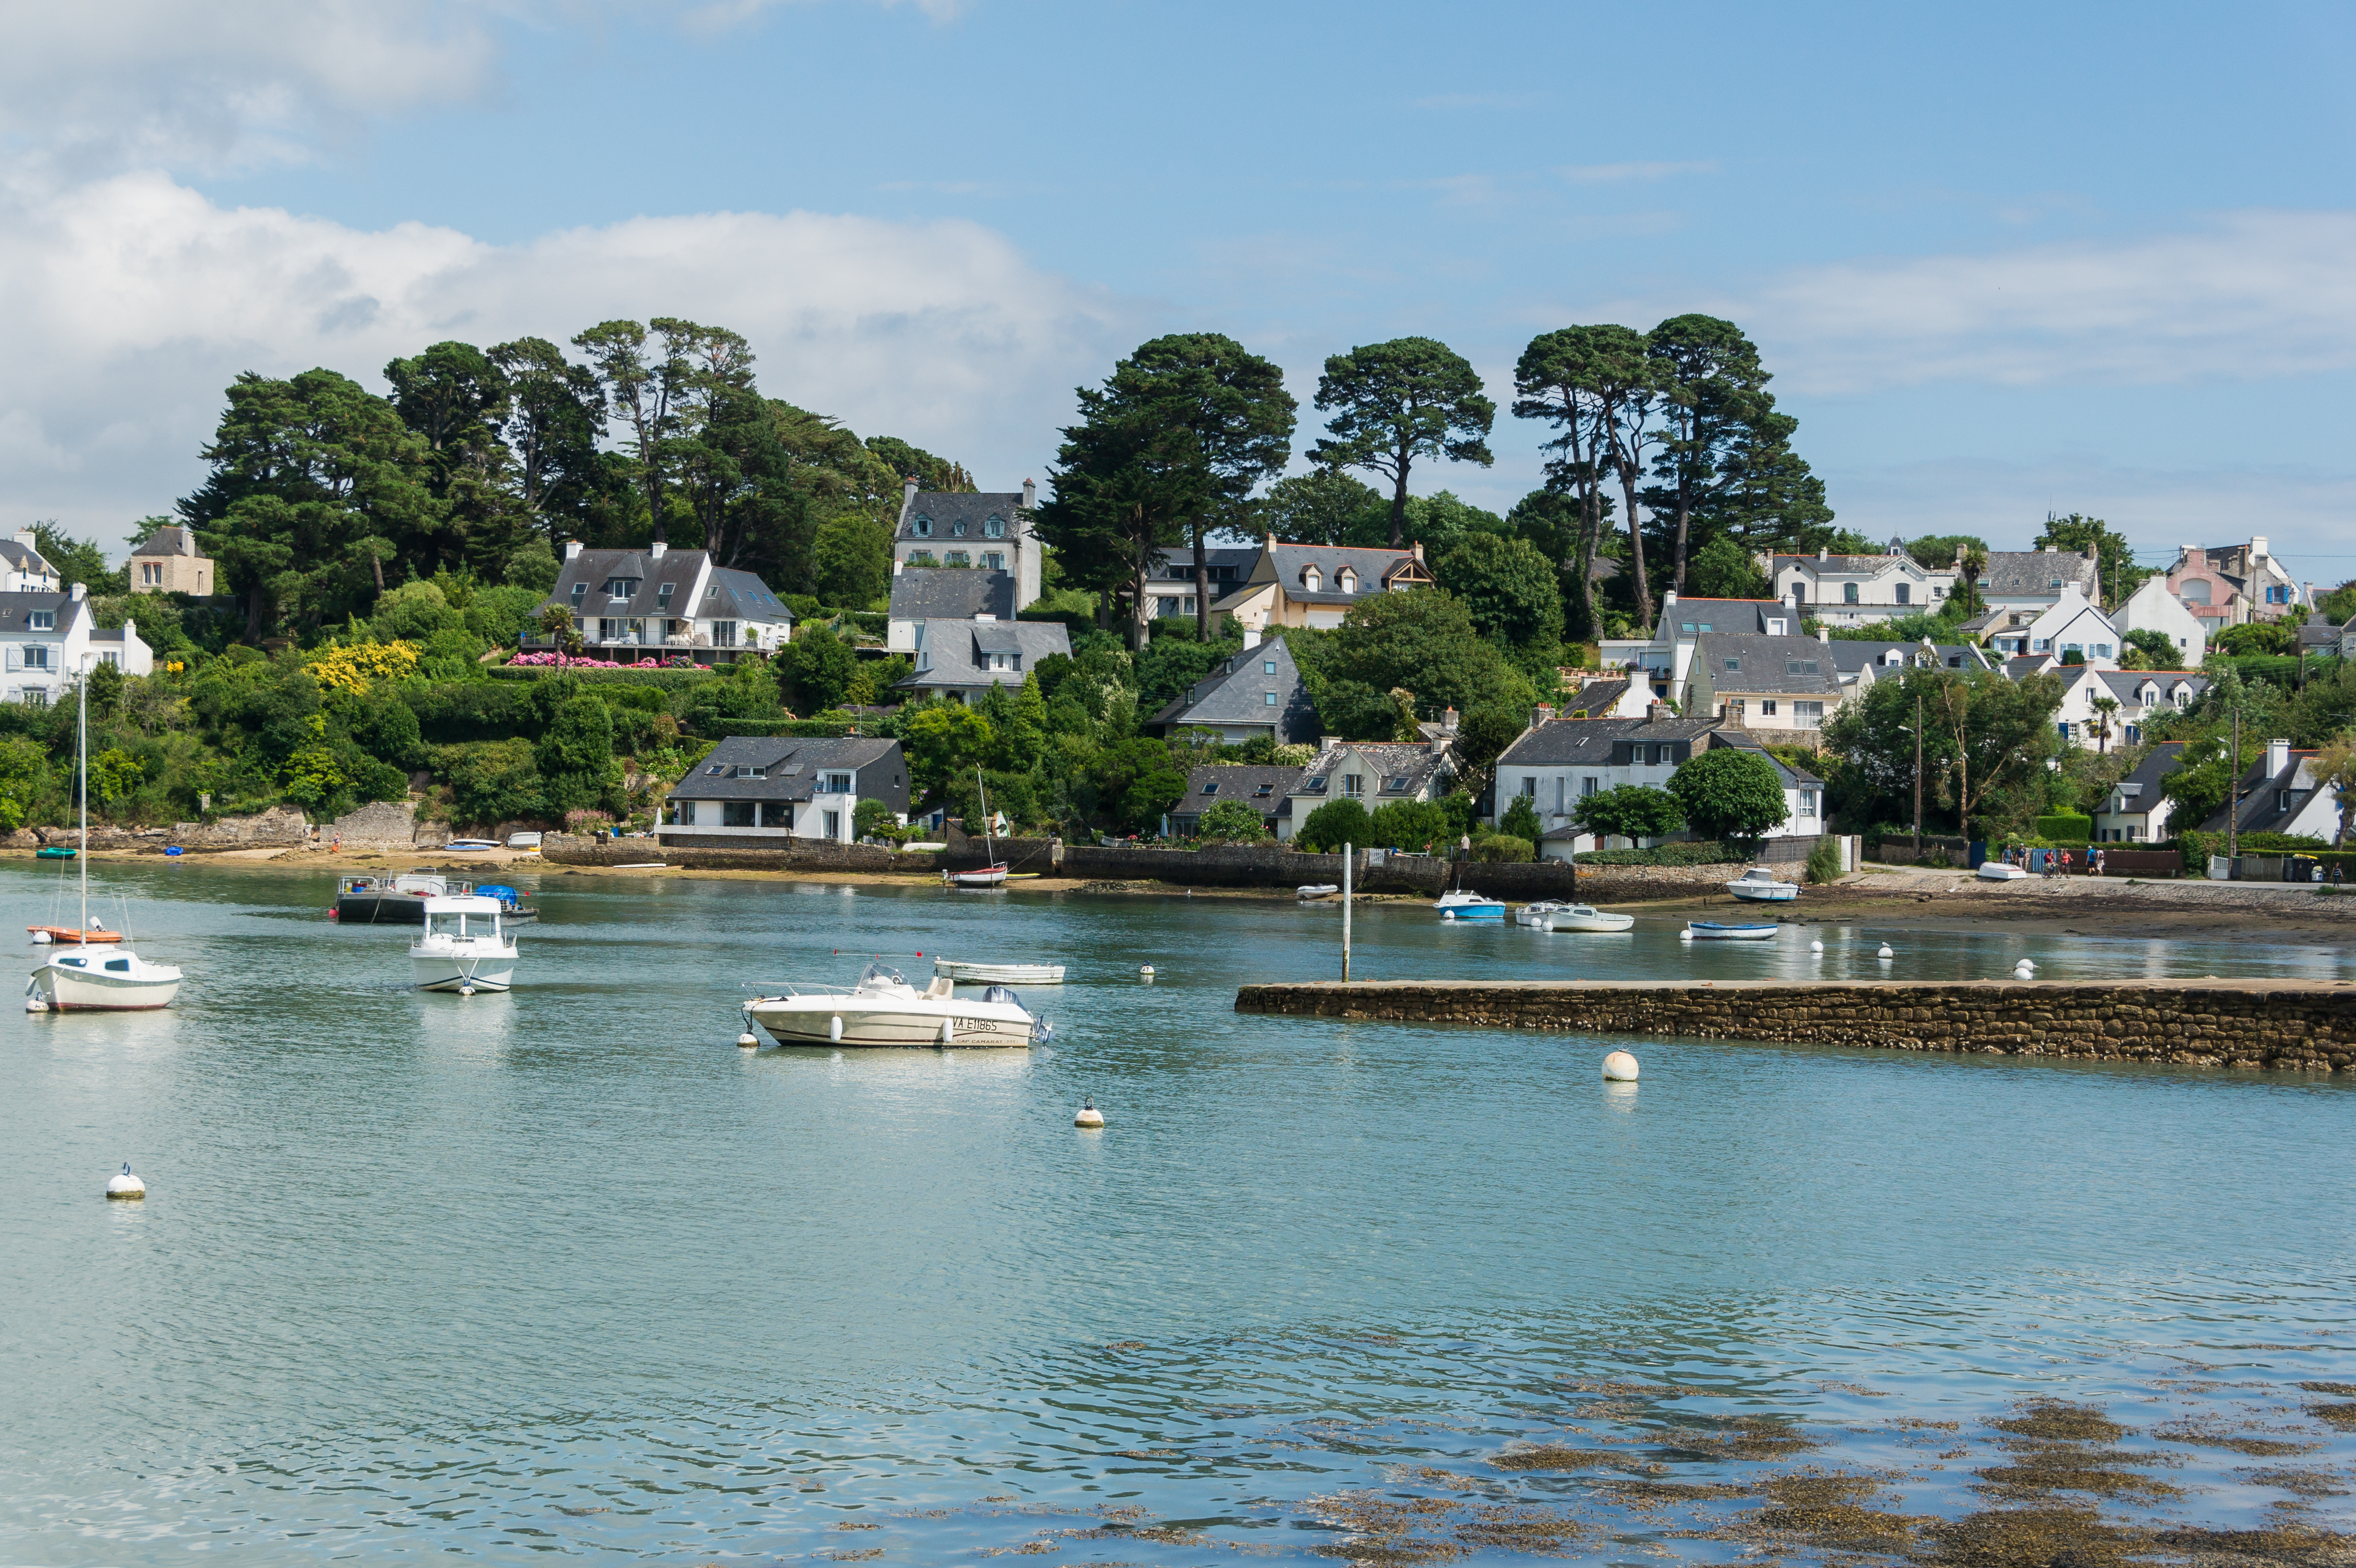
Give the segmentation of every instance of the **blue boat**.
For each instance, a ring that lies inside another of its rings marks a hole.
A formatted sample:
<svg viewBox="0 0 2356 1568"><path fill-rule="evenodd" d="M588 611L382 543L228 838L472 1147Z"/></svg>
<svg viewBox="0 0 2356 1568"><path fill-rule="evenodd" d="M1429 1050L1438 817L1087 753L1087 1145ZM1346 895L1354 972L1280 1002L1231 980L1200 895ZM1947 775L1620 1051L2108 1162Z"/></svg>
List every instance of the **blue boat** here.
<svg viewBox="0 0 2356 1568"><path fill-rule="evenodd" d="M536 908L527 908L519 890L507 885L480 885L473 890L478 896L494 898L500 904L501 918L510 925L536 921L540 913Z"/></svg>
<svg viewBox="0 0 2356 1568"><path fill-rule="evenodd" d="M1443 918L1458 920L1503 921L1509 907L1505 902L1459 889L1442 893L1434 908Z"/></svg>
<svg viewBox="0 0 2356 1568"><path fill-rule="evenodd" d="M1705 921L1688 921L1687 935L1694 940L1762 940L1773 938L1781 928L1775 923L1753 924L1736 924Z"/></svg>

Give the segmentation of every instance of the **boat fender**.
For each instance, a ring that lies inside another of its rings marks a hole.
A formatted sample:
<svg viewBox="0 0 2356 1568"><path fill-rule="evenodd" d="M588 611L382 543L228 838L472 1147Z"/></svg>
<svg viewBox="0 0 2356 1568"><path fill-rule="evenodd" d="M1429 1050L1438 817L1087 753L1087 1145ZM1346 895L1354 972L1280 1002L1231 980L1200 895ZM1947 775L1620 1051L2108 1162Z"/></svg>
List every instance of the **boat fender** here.
<svg viewBox="0 0 2356 1568"><path fill-rule="evenodd" d="M838 1044L841 1041L843 1026L840 1014L830 1016L829 1030L830 1043Z"/></svg>
<svg viewBox="0 0 2356 1568"><path fill-rule="evenodd" d="M1894 958L1894 951L1886 942L1878 949L1877 958L1887 961Z"/></svg>
<svg viewBox="0 0 2356 1568"><path fill-rule="evenodd" d="M953 1017L945 1016L942 1020L939 1034L939 1043L944 1048L953 1045L955 1040L955 1026Z"/></svg>
<svg viewBox="0 0 2356 1568"><path fill-rule="evenodd" d="M31 939L33 945L52 945L55 938L48 932L45 930L37 930L32 933Z"/></svg>
<svg viewBox="0 0 2356 1568"><path fill-rule="evenodd" d="M1623 1050L1616 1050L1604 1057L1601 1065L1601 1073L1604 1079L1616 1082L1632 1082L1638 1080L1640 1069L1638 1059L1632 1054Z"/></svg>
<svg viewBox="0 0 2356 1568"><path fill-rule="evenodd" d="M2034 978L2034 968L2028 961L2024 960L2013 970L2014 977L2022 980L2030 980Z"/></svg>
<svg viewBox="0 0 2356 1568"><path fill-rule="evenodd" d="M110 1178L104 1195L110 1199L142 1199L146 1195L144 1181L132 1172L131 1166L126 1161L119 1173Z"/></svg>
<svg viewBox="0 0 2356 1568"><path fill-rule="evenodd" d="M1105 1124L1105 1120L1100 1111L1094 1107L1092 1098L1085 1101L1083 1106L1076 1114L1074 1125L1078 1128L1101 1129Z"/></svg>

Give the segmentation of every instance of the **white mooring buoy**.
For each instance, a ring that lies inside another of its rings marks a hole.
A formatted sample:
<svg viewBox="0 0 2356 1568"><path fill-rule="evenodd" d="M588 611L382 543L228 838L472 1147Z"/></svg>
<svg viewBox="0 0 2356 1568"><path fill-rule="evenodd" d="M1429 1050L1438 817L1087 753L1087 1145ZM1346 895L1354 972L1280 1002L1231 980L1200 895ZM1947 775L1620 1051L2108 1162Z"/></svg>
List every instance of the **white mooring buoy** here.
<svg viewBox="0 0 2356 1568"><path fill-rule="evenodd" d="M126 1161L119 1174L111 1177L107 1185L105 1195L109 1199L143 1199L145 1194L145 1181L132 1172L130 1165Z"/></svg>
<svg viewBox="0 0 2356 1568"><path fill-rule="evenodd" d="M1811 941L1810 948L1811 952L1821 953L1824 950L1824 943L1819 940Z"/></svg>
<svg viewBox="0 0 2356 1568"><path fill-rule="evenodd" d="M55 941L51 933L46 930L37 930L32 933L31 940L33 945L50 945Z"/></svg>
<svg viewBox="0 0 2356 1568"><path fill-rule="evenodd" d="M1685 941L1689 941L1695 939L1690 929L1680 929L1679 940Z"/></svg>
<svg viewBox="0 0 2356 1568"><path fill-rule="evenodd" d="M1074 1124L1076 1128L1102 1129L1106 1123L1103 1115L1093 1104L1092 1099L1084 1101L1083 1106L1076 1114Z"/></svg>
<svg viewBox="0 0 2356 1568"><path fill-rule="evenodd" d="M1633 1082L1638 1080L1640 1069L1637 1058L1632 1054L1623 1050L1615 1050L1605 1057L1601 1064L1603 1079L1617 1082Z"/></svg>
<svg viewBox="0 0 2356 1568"><path fill-rule="evenodd" d="M2029 961L2024 960L2015 966L2013 972L2015 978L2022 980L2033 980L2035 973L2034 967Z"/></svg>
<svg viewBox="0 0 2356 1568"><path fill-rule="evenodd" d="M1156 972L1154 967L1149 964L1141 966L1139 972L1141 978L1153 978Z"/></svg>
<svg viewBox="0 0 2356 1568"><path fill-rule="evenodd" d="M757 1036L748 1029L738 1036L735 1043L741 1048L752 1049L757 1047L758 1042Z"/></svg>
<svg viewBox="0 0 2356 1568"><path fill-rule="evenodd" d="M1894 950L1885 942L1878 950L1877 957L1882 960L1889 960L1894 958Z"/></svg>

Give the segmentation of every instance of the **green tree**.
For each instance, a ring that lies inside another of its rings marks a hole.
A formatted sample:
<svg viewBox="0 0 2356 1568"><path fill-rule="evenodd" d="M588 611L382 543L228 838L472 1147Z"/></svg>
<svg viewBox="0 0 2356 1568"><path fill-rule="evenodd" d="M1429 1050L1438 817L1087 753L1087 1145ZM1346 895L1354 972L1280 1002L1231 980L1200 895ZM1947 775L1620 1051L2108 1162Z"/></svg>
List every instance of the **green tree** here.
<svg viewBox="0 0 2356 1568"><path fill-rule="evenodd" d="M1532 862L1536 856L1534 840L1515 834L1500 832L1475 841L1471 854L1474 860L1488 863L1524 864Z"/></svg>
<svg viewBox="0 0 2356 1568"><path fill-rule="evenodd" d="M812 620L799 626L792 641L776 655L777 672L788 690L780 694L806 715L841 706L847 698L857 660L851 645L838 637L823 623Z"/></svg>
<svg viewBox="0 0 2356 1568"><path fill-rule="evenodd" d="M2062 746L2053 720L2064 694L2064 682L2059 674L2025 675L2015 682L1996 671L1974 671L1951 674L1938 688L1938 706L1926 709L1928 722L1939 722L1954 738L1952 797L1966 833L1980 806L1994 791L2019 784L2057 754Z"/></svg>
<svg viewBox="0 0 2356 1568"><path fill-rule="evenodd" d="M509 392L505 374L481 349L462 342L445 340L412 358L393 360L384 367L384 377L393 389L392 404L402 420L427 444L424 476L429 490L443 507L448 526L431 536L436 549L431 557L405 556L410 568L423 575L436 567L463 565L469 560L489 568L502 563L523 541L529 519L519 511L509 479L511 456L500 435L509 415Z"/></svg>
<svg viewBox="0 0 2356 1568"><path fill-rule="evenodd" d="M1255 521L1282 542L1336 546L1354 541L1373 521L1385 515L1382 498L1373 488L1337 468L1318 467L1306 474L1286 478L1274 484L1258 508Z"/></svg>
<svg viewBox="0 0 2356 1568"><path fill-rule="evenodd" d="M102 719L111 719L120 715L126 679L118 664L102 660L91 668L87 678L90 706L94 715Z"/></svg>
<svg viewBox="0 0 2356 1568"><path fill-rule="evenodd" d="M1386 692L1398 687L1413 693L1419 714L1430 718L1451 705L1462 714L1491 703L1526 712L1536 699L1532 686L1475 628L1466 606L1443 590L1424 590L1370 596L1353 607L1333 636L1333 674Z"/></svg>
<svg viewBox="0 0 2356 1568"><path fill-rule="evenodd" d="M1783 450L1797 422L1775 412L1757 349L1732 322L1696 313L1664 320L1646 336L1646 347L1658 373L1664 429L1654 470L1657 484L1643 492L1644 502L1665 527L1676 590L1685 594L1691 533L1697 519L1723 529L1730 521L1717 514L1737 495L1740 477L1758 464L1762 449Z"/></svg>
<svg viewBox="0 0 2356 1568"><path fill-rule="evenodd" d="M1116 602L1126 600L1130 646L1141 650L1147 639L1145 584L1163 548L1178 542L1185 526L1218 499L1190 432L1162 416L1124 362L1101 389L1078 388L1081 423L1065 428L1056 463L1050 468L1051 495L1035 512L1034 532L1054 552L1070 585L1098 594L1099 625L1108 625Z"/></svg>
<svg viewBox="0 0 2356 1568"><path fill-rule="evenodd" d="M1158 831L1160 818L1183 798L1186 778L1162 740L1141 736L1113 742L1098 748L1087 768L1098 800L1109 808L1117 823L1137 832Z"/></svg>
<svg viewBox="0 0 2356 1568"><path fill-rule="evenodd" d="M958 703L940 703L927 705L902 723L900 738L910 767L912 783L924 794L940 789L951 776L967 774L987 756L995 736L982 715Z"/></svg>
<svg viewBox="0 0 2356 1568"><path fill-rule="evenodd" d="M1357 348L1326 360L1314 401L1317 410L1329 413L1328 437L1316 443L1307 455L1314 464L1332 468L1361 467L1391 479L1389 547L1403 548L1409 475L1416 461L1443 459L1490 466L1494 459L1486 443L1495 414L1495 403L1483 393L1480 377L1468 361L1436 338L1411 337Z"/></svg>
<svg viewBox="0 0 2356 1568"><path fill-rule="evenodd" d="M1976 548L1985 555L1987 546L1984 539L1970 535L1923 535L1908 542L1906 551L1914 563L1928 571L1945 571L1954 569L1959 556L1966 550Z"/></svg>
<svg viewBox="0 0 2356 1568"><path fill-rule="evenodd" d="M49 777L46 752L38 743L21 737L0 739L0 830L13 832L22 826L28 811L48 788Z"/></svg>
<svg viewBox="0 0 2356 1568"><path fill-rule="evenodd" d="M431 559L446 511L425 485L429 448L388 403L333 371L315 369L283 381L242 373L228 391L229 406L204 456L213 467L203 488L179 503L179 511L219 563L227 587L248 597L248 638L258 641L281 617L310 628L343 619L384 590L383 563L404 556Z"/></svg>
<svg viewBox="0 0 2356 1568"><path fill-rule="evenodd" d="M1547 465L1548 488L1572 499L1579 521L1573 555L1564 565L1581 609L1582 632L1590 635L1598 621L1591 571L1610 502L1602 489L1607 475L1617 470L1624 441L1622 427L1633 415L1649 411L1659 374L1641 336L1623 327L1606 325L1567 328L1534 338L1516 363L1514 413L1518 418L1545 422L1557 432L1542 447L1552 454ZM1632 507L1626 520L1631 542L1634 585L1642 618L1649 625L1652 616L1649 589L1643 570L1641 533Z"/></svg>
<svg viewBox="0 0 2356 1568"><path fill-rule="evenodd" d="M1450 754L1460 780L1475 794L1488 788L1497 758L1526 732L1530 714L1527 705L1494 701L1462 712L1458 732Z"/></svg>
<svg viewBox="0 0 2356 1568"><path fill-rule="evenodd" d="M613 722L606 703L585 693L561 702L534 751L534 763L541 780L548 811L551 816L560 817L567 811L595 806L604 795L613 766Z"/></svg>
<svg viewBox="0 0 2356 1568"><path fill-rule="evenodd" d="M837 517L819 525L813 544L814 585L818 596L828 603L861 609L889 595L892 574L892 532L875 520L853 513Z"/></svg>
<svg viewBox="0 0 2356 1568"><path fill-rule="evenodd" d="M524 338L493 347L485 356L504 380L507 394L500 433L510 454L510 479L520 511L548 539L582 530L596 502L610 493L613 476L597 449L605 431L604 395L595 371L569 362L556 345L541 338ZM511 564L508 581L519 582ZM556 577L552 568L546 586Z"/></svg>
<svg viewBox="0 0 2356 1568"><path fill-rule="evenodd" d="M1622 836L1638 842L1675 832L1686 825L1685 809L1678 796L1666 789L1643 785L1620 785L1582 797L1574 811L1574 821L1598 836Z"/></svg>
<svg viewBox="0 0 2356 1568"><path fill-rule="evenodd" d="M1543 827L1530 798L1517 794L1499 818L1498 832L1519 838L1534 844L1543 833Z"/></svg>
<svg viewBox="0 0 2356 1568"><path fill-rule="evenodd" d="M1561 629L1561 596L1555 567L1528 541L1490 533L1469 533L1433 564L1434 574L1442 586L1464 606L1475 629L1510 655L1527 653L1529 662L1547 667L1559 661Z"/></svg>
<svg viewBox="0 0 2356 1568"><path fill-rule="evenodd" d="M1458 836L1451 812L1435 801L1397 800L1379 807L1371 814L1368 843L1411 851L1427 851Z"/></svg>
<svg viewBox="0 0 2356 1568"><path fill-rule="evenodd" d="M1197 836L1205 841L1253 842L1267 837L1265 819L1256 807L1241 800L1216 801L1203 811L1198 819Z"/></svg>
<svg viewBox="0 0 2356 1568"><path fill-rule="evenodd" d="M1295 833L1292 843L1303 851L1330 853L1341 850L1345 843L1360 848L1374 844L1378 835L1365 808L1355 800L1331 800L1311 811Z"/></svg>
<svg viewBox="0 0 2356 1568"><path fill-rule="evenodd" d="M126 593L129 589L127 568L118 572L108 568L102 550L97 544L65 534L52 520L34 523L35 548L58 574L61 585L83 584L91 596ZM135 542L143 542L158 526L171 522L171 519L143 519L144 530Z"/></svg>
<svg viewBox="0 0 2356 1568"><path fill-rule="evenodd" d="M625 427L624 444L633 466L632 472L647 507L656 542L667 542L667 510L663 490L669 463L669 445L678 432L678 416L673 406L690 375L682 346L661 332L661 320L652 338L645 324L616 318L573 336L572 345L584 350L605 399L601 410Z"/></svg>
<svg viewBox="0 0 2356 1568"><path fill-rule="evenodd" d="M2083 553L2088 547L2095 548L2098 571L2097 601L2116 607L2147 578L2158 574L2158 568L2137 567L2133 560L2133 546L2102 520L2075 513L2062 518L2049 512L2043 530L2032 542L2032 549L2042 550L2050 545L2062 553Z"/></svg>
<svg viewBox="0 0 2356 1568"><path fill-rule="evenodd" d="M2222 628L2210 638L2208 647L2211 652L2231 656L2270 656L2295 652L2297 648L2297 627L2286 618L2276 622L2252 622Z"/></svg>
<svg viewBox="0 0 2356 1568"><path fill-rule="evenodd" d="M873 799L862 799L854 810L853 827L855 836L862 838L887 833L894 830L898 825L894 820L894 814L884 801Z"/></svg>
<svg viewBox="0 0 2356 1568"><path fill-rule="evenodd" d="M1788 814L1781 776L1772 763L1761 754L1730 746L1715 746L1680 765L1671 778L1668 788L1693 830L1706 838L1734 843L1754 843L1786 820Z"/></svg>
<svg viewBox="0 0 2356 1568"><path fill-rule="evenodd" d="M2220 735L2187 746L2176 768L2162 778L2158 791L2174 805L2174 820L2179 828L2196 828L2222 810L2233 789L2237 776L2228 739ZM2249 759L2245 750L2243 771L2246 771Z"/></svg>
<svg viewBox="0 0 2356 1568"><path fill-rule="evenodd" d="M2140 628L2125 632L2122 637L2125 648L2140 650L2146 660L2146 668L2158 670L2179 668L2183 654L2166 634L2152 628Z"/></svg>
<svg viewBox="0 0 2356 1568"><path fill-rule="evenodd" d="M873 435L864 444L891 474L895 493L900 478L916 478L925 490L947 493L975 493L979 487L963 465L937 456L894 437Z"/></svg>
<svg viewBox="0 0 2356 1568"><path fill-rule="evenodd" d="M1763 599L1770 596L1772 586L1751 556L1731 538L1722 534L1703 546L1692 561L1690 596L1707 598ZM1686 591L1681 582L1680 592Z"/></svg>
<svg viewBox="0 0 2356 1568"><path fill-rule="evenodd" d="M529 590L542 596L552 589L561 574L561 566L547 540L535 538L527 541L507 558L503 570L503 581L509 586Z"/></svg>

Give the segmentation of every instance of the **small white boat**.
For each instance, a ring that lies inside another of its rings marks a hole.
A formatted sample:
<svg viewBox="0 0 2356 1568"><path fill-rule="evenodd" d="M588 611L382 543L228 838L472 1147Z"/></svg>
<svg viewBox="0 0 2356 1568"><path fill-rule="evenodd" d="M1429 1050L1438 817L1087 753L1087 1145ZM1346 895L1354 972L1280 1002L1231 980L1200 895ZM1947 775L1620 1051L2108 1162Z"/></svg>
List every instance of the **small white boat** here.
<svg viewBox="0 0 2356 1568"><path fill-rule="evenodd" d="M497 841L481 839L452 839L444 846L446 851L453 853L477 853L493 851L501 847Z"/></svg>
<svg viewBox="0 0 2356 1568"><path fill-rule="evenodd" d="M2028 879L2029 875L2024 868L2008 863L1991 859L1983 863L1976 873L1979 879L1996 882Z"/></svg>
<svg viewBox="0 0 2356 1568"><path fill-rule="evenodd" d="M944 881L956 886L995 886L1002 885L1007 879L1010 867L1000 862L971 872L944 872Z"/></svg>
<svg viewBox="0 0 2356 1568"><path fill-rule="evenodd" d="M1296 890L1298 899L1302 902L1318 901L1336 897L1340 891L1339 885L1324 884L1321 885L1301 885Z"/></svg>
<svg viewBox="0 0 2356 1568"><path fill-rule="evenodd" d="M1547 918L1545 929L1556 932L1600 933L1626 931L1633 928L1633 916L1622 913L1601 911L1588 905L1569 904L1558 906Z"/></svg>
<svg viewBox="0 0 2356 1568"><path fill-rule="evenodd" d="M1000 964L964 962L937 958L935 961L936 976L946 976L957 983L1001 984L1005 985L1061 983L1065 976L1065 966L1045 964Z"/></svg>
<svg viewBox="0 0 2356 1568"><path fill-rule="evenodd" d="M1503 901L1459 889L1442 893L1436 902L1435 910L1445 919L1493 921L1502 922L1509 906Z"/></svg>
<svg viewBox="0 0 2356 1568"><path fill-rule="evenodd" d="M1688 921L1687 930L1694 940L1761 940L1772 939L1782 928L1776 924L1735 924L1704 921Z"/></svg>
<svg viewBox="0 0 2356 1568"><path fill-rule="evenodd" d="M423 931L409 949L414 981L419 989L470 994L477 991L506 992L510 988L518 953L516 939L503 929L501 901L489 896L467 895L428 898L423 912Z"/></svg>
<svg viewBox="0 0 2356 1568"><path fill-rule="evenodd" d="M1548 918L1558 911L1569 907L1558 901L1539 901L1520 907L1514 914L1516 925L1537 928L1547 928Z"/></svg>
<svg viewBox="0 0 2356 1568"><path fill-rule="evenodd" d="M1729 892L1739 900L1750 902L1789 902L1796 899L1800 892L1799 886L1777 879L1772 872L1761 867L1751 867L1736 879L1726 884Z"/></svg>
<svg viewBox="0 0 2356 1568"><path fill-rule="evenodd" d="M937 974L920 993L894 970L871 962L853 986L787 985L779 993L756 997L744 1004L744 1015L783 1046L1025 1047L1053 1034L1047 1021L1035 1017L1005 988L992 985L980 1000L956 997L950 977Z"/></svg>

